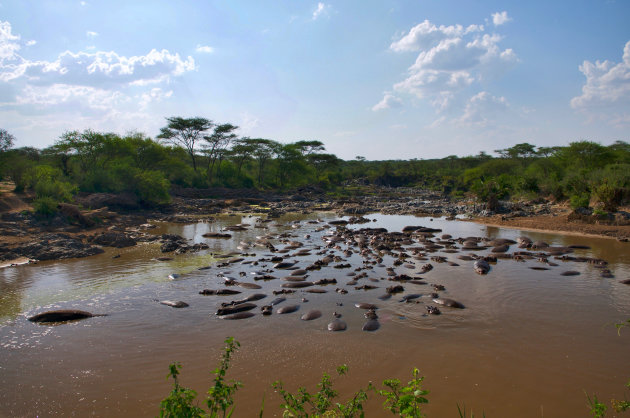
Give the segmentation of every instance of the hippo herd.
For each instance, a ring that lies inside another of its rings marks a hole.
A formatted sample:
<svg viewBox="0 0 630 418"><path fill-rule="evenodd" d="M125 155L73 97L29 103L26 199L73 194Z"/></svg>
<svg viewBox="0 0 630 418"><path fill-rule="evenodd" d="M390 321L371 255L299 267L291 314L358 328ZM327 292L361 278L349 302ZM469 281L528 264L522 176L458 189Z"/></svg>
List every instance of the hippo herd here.
<svg viewBox="0 0 630 418"><path fill-rule="evenodd" d="M580 245L561 247L523 237L513 240L501 238L465 237L454 238L438 229L419 226L407 226L400 232L391 232L384 228L351 228L346 220L337 220L326 223L320 220L292 222L292 229L313 223L313 233L321 233L321 243L309 234L301 239L291 232L258 236L254 242L241 241L237 247L242 251L224 255L217 264L199 269L211 271L219 284L215 289L201 289L198 294L214 297L235 297L243 292L264 289L259 283L265 283L265 290L278 283L271 292L277 298L259 307L256 303L270 296L266 293L254 293L226 302L220 302L215 314L219 319L236 320L254 317L257 310L264 316L296 313L308 299L298 295L321 294L333 291L340 295L359 292L374 296L374 302L390 300L395 294L398 303L419 304L424 295L413 291L430 285L431 291L427 293L434 305L424 305L425 316L442 314L440 309L465 309L464 302L439 295L447 289L441 284L427 282L424 276L434 268L434 264L445 263L456 268L463 261L473 261L472 270L479 275L491 275L493 265L503 260L517 261L534 260L539 262L532 270L545 270L558 266L558 262L567 261L587 263L598 269L600 276L604 278L614 277L605 260L571 255L577 249L589 249ZM27 319L33 322L50 323L84 319L99 315L77 310L57 310L40 313ZM361 302L354 305L365 313L362 330L373 332L380 328L377 303ZM326 328L330 331L344 331L349 327L338 312L333 312ZM310 321L325 317L320 309L312 309L301 315L300 320ZM183 301L163 300L157 302L173 308L185 308L190 305ZM252 225L239 224L225 229L234 232L245 230ZM563 276L578 276L580 271L569 270L559 273ZM208 233L206 237L227 238L225 233ZM173 273L168 279L179 280L186 276ZM259 221L256 226L263 227L268 220ZM315 280L307 280L314 275L319 277ZM630 279L621 282L630 285Z"/></svg>

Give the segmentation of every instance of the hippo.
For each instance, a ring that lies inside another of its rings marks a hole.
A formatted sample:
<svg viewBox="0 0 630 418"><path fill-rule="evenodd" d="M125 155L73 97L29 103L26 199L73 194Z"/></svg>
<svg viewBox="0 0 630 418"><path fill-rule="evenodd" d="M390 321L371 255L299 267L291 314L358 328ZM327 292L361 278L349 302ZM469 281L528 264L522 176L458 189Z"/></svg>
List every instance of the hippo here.
<svg viewBox="0 0 630 418"><path fill-rule="evenodd" d="M249 318L255 316L255 314L251 312L240 312L232 314L223 316L222 315L222 319L229 320L233 320L244 319Z"/></svg>
<svg viewBox="0 0 630 418"><path fill-rule="evenodd" d="M300 305L289 305L279 308L276 312L279 314L286 314L294 312L298 310L299 310Z"/></svg>
<svg viewBox="0 0 630 418"><path fill-rule="evenodd" d="M70 309L66 309L62 310L56 310L43 312L28 318L29 321L39 323L50 323L70 321L84 319L99 316L106 316L106 314L93 314L89 312L80 310Z"/></svg>
<svg viewBox="0 0 630 418"><path fill-rule="evenodd" d="M329 323L327 327L329 331L342 331L347 329L347 325L344 320L338 319L336 319Z"/></svg>
<svg viewBox="0 0 630 418"><path fill-rule="evenodd" d="M247 311L254 309L257 305L250 303L242 303L232 306L219 308L216 313L216 315L221 316L228 315L240 312Z"/></svg>
<svg viewBox="0 0 630 418"><path fill-rule="evenodd" d="M263 288L259 285L253 283L243 282L235 282L236 285L243 288L250 289L260 289Z"/></svg>
<svg viewBox="0 0 630 418"><path fill-rule="evenodd" d="M312 320L316 319L322 316L322 315L321 311L317 310L311 310L301 316L301 320L306 320L304 321Z"/></svg>
<svg viewBox="0 0 630 418"><path fill-rule="evenodd" d="M209 289L205 289L201 291L200 290L199 294L206 295L227 295L240 294L241 292L236 290L228 289L223 289L215 290Z"/></svg>
<svg viewBox="0 0 630 418"><path fill-rule="evenodd" d="M483 274L487 274L490 269L490 266L488 262L482 259L478 260L476 260L473 265L473 267L476 273L483 275Z"/></svg>
<svg viewBox="0 0 630 418"><path fill-rule="evenodd" d="M368 303L356 303L355 305L357 308L369 310L375 310L379 308L375 305Z"/></svg>
<svg viewBox="0 0 630 418"><path fill-rule="evenodd" d="M378 319L378 316L375 310L373 309L366 311L364 315L366 319L374 319L372 320Z"/></svg>
<svg viewBox="0 0 630 418"><path fill-rule="evenodd" d="M441 312L437 307L433 306L427 306L426 308L428 313L434 315L440 315L441 313Z"/></svg>
<svg viewBox="0 0 630 418"><path fill-rule="evenodd" d="M314 289L307 289L306 292L311 293L317 293L319 294L323 293L327 293L327 290L323 289L316 288Z"/></svg>
<svg viewBox="0 0 630 418"><path fill-rule="evenodd" d="M167 300L160 301L160 305L161 304L175 308L184 308L189 306L188 304L182 301L174 301L168 300Z"/></svg>
<svg viewBox="0 0 630 418"><path fill-rule="evenodd" d="M580 275L580 272L576 271L566 271L561 273L562 276L573 276Z"/></svg>
<svg viewBox="0 0 630 418"><path fill-rule="evenodd" d="M362 330L365 331L375 331L379 329L380 327L380 323L375 319L370 319L363 325Z"/></svg>
<svg viewBox="0 0 630 418"><path fill-rule="evenodd" d="M289 289L296 288L301 288L313 286L312 282L303 281L301 282L290 282L282 284L281 287L286 288L291 288Z"/></svg>
<svg viewBox="0 0 630 418"><path fill-rule="evenodd" d="M276 298L269 304L272 306L274 306L283 302L287 299L283 297L278 297L280 298Z"/></svg>
<svg viewBox="0 0 630 418"><path fill-rule="evenodd" d="M465 307L463 304L452 299L446 298L442 298L438 297L438 298L433 299L433 302L444 306L461 309L464 309Z"/></svg>
<svg viewBox="0 0 630 418"><path fill-rule="evenodd" d="M286 269L295 265L298 262L286 262L282 261L284 262L279 262L273 265L273 268L276 269Z"/></svg>
<svg viewBox="0 0 630 418"><path fill-rule="evenodd" d="M410 294L402 297L402 299L398 302L410 302L410 301L421 297L423 295L419 294Z"/></svg>

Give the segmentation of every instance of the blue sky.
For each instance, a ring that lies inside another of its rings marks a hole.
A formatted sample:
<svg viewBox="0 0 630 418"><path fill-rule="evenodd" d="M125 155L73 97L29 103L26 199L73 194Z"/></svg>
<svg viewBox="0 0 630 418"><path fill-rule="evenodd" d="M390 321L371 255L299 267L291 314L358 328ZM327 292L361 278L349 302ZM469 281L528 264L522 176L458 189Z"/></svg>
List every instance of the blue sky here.
<svg viewBox="0 0 630 418"><path fill-rule="evenodd" d="M531 1L523 2L423 0L411 1L176 1L0 1L0 126L16 136L16 146L47 147L67 130L90 129L121 133L136 130L155 137L167 116L202 116L217 122L240 125L239 135L289 142L316 139L341 158L400 159L472 155L527 142L540 146L562 145L585 138L605 144L630 139L630 1L622 0Z"/></svg>

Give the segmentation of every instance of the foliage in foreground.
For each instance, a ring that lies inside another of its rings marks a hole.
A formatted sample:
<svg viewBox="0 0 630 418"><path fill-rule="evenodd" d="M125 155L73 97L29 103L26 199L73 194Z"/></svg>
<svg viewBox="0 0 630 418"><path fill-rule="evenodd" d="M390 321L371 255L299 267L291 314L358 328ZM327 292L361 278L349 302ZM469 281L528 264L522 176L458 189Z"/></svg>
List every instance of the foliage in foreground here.
<svg viewBox="0 0 630 418"><path fill-rule="evenodd" d="M373 392L385 398L384 409L402 417L420 418L425 416L420 408L429 401L425 397L429 392L421 388L424 377L419 377L419 370L414 368L411 380L405 385L395 378L383 381L384 389L377 390L371 382L364 388L360 389L348 400L344 403L336 401L338 394L328 373L324 373L315 393L310 393L306 388L300 387L295 394L285 390L282 381L275 381L272 386L282 398L283 417L365 417L363 405L368 399L368 393ZM231 417L234 411L234 393L242 386L241 382L232 380L228 382L225 378L232 355L241 345L231 337L225 340L225 347L219 367L214 370L214 385L209 389L206 401L207 411L196 404L197 391L181 386L178 379L181 367L178 363L170 364L168 377L174 380L172 392L160 403L160 418ZM345 375L349 369L345 364L336 369L339 376ZM259 414L263 414L264 404Z"/></svg>
<svg viewBox="0 0 630 418"><path fill-rule="evenodd" d="M384 379L382 389L377 389L371 382L353 394L351 398L344 403L336 401L338 394L328 373L324 373L321 380L317 385L318 391L312 394L304 387L300 387L295 394L285 390L282 381L275 381L272 386L282 399L283 417L341 417L348 418L365 416L364 406L370 392L374 393L384 398L383 409L401 417L419 418L426 416L421 407L429 402L425 396L430 393L422 387L424 377L419 375L419 370L415 367L412 372L412 379L403 385L399 379ZM160 418L206 418L231 417L234 411L234 395L243 383L233 380L225 380L232 354L241 346L233 337L225 339L225 346L219 366L214 371L214 384L207 392L208 396L205 401L207 412L196 403L197 391L180 386L178 378L182 366L177 363L170 364L168 377L174 380L171 392L160 404ZM586 394L591 415L596 418L603 418L609 408L598 399L596 395L590 396ZM630 410L630 401L611 399L612 410L619 413ZM460 418L466 418L467 414L466 406L457 405L457 410ZM345 364L337 368L338 376L344 376L349 369ZM615 326L619 329L630 326L630 320ZM258 416L263 417L264 397L263 403ZM625 386L630 390L630 380ZM475 417L471 411L470 418Z"/></svg>
<svg viewBox="0 0 630 418"><path fill-rule="evenodd" d="M605 418L608 407L598 399L597 395L594 394L592 398L585 391L591 415L596 418ZM630 410L630 401L626 400L621 401L612 398L610 402L614 411L620 413ZM620 336L621 329L625 327L630 327L630 318L624 322L615 324L615 325ZM626 388L630 389L630 379L626 384Z"/></svg>

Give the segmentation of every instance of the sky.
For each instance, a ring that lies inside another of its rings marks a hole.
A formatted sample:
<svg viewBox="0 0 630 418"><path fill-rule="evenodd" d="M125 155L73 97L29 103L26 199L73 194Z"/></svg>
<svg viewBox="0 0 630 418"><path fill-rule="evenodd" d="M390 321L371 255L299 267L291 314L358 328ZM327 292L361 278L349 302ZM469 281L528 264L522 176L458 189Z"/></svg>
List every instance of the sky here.
<svg viewBox="0 0 630 418"><path fill-rule="evenodd" d="M329 152L347 160L362 156L369 160L442 158L451 155L474 155L526 142L539 146L566 145L573 141L590 140L606 145L618 140L630 141L630 0L520 1L447 0L383 1L363 0L313 1L291 0L86 1L0 0L0 127L15 135L17 145L44 148L53 144L65 131L89 129L122 134L135 131L155 138L168 116L204 117L218 123L238 124L238 135L279 141L320 140Z"/></svg>

